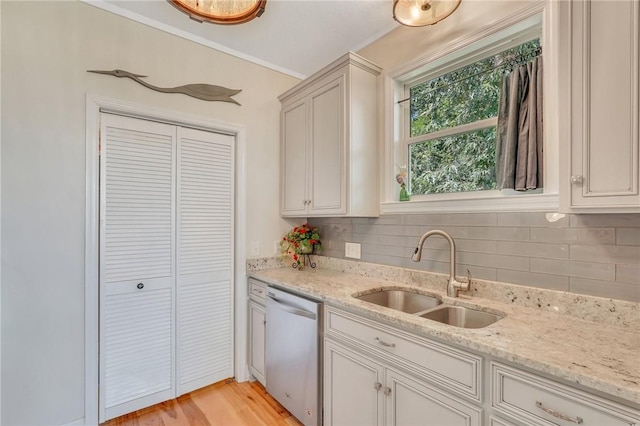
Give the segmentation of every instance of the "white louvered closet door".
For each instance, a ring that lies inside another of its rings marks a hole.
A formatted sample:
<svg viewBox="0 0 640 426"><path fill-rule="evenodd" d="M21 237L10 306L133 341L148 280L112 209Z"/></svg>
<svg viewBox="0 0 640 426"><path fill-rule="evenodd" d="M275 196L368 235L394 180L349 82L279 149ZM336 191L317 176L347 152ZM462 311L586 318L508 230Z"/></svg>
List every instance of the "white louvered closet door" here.
<svg viewBox="0 0 640 426"><path fill-rule="evenodd" d="M234 152L234 138L231 136L178 127L177 233L178 237L177 256L177 396L201 387L233 376L233 354L234 350L233 327L233 306Z"/></svg>
<svg viewBox="0 0 640 426"><path fill-rule="evenodd" d="M175 352L174 348L175 266L175 126L102 113L101 130L101 143L100 200L101 204L100 243L100 422L175 397Z"/></svg>

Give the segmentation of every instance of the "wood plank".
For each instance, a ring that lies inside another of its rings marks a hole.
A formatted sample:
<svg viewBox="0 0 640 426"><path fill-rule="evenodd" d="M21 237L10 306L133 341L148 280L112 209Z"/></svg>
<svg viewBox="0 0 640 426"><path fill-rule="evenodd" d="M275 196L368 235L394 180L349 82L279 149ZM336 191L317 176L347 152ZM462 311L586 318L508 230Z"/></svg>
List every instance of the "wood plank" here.
<svg viewBox="0 0 640 426"><path fill-rule="evenodd" d="M105 422L101 426L265 426L270 425L293 426L301 426L301 423L268 394L263 386L258 382L250 382L238 383L232 379L228 379L184 395L176 399L164 402Z"/></svg>

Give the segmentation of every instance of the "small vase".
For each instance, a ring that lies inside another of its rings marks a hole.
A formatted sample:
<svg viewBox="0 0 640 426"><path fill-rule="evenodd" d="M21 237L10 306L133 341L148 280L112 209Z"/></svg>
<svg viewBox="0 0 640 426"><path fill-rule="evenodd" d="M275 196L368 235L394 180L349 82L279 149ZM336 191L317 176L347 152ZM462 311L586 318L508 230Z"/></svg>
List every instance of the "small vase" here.
<svg viewBox="0 0 640 426"><path fill-rule="evenodd" d="M298 254L304 254L302 255L308 254L312 254L313 252L313 245L311 244L307 241L301 241L298 248L297 249Z"/></svg>
<svg viewBox="0 0 640 426"><path fill-rule="evenodd" d="M401 185L401 188L399 196L399 201L410 201L410 197L406 189L406 187L403 183L403 185Z"/></svg>

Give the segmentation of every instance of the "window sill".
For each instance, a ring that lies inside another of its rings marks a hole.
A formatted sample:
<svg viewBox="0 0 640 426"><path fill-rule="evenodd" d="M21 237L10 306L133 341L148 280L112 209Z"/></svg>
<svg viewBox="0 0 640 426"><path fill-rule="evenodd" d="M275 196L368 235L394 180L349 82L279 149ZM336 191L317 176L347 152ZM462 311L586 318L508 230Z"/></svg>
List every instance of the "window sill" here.
<svg viewBox="0 0 640 426"><path fill-rule="evenodd" d="M495 193L489 194L464 194L464 198L454 197L426 200L413 200L405 202L382 202L380 208L380 215L404 213L449 213L496 212L546 212L559 211L559 198L557 193L546 194L516 195L506 195Z"/></svg>

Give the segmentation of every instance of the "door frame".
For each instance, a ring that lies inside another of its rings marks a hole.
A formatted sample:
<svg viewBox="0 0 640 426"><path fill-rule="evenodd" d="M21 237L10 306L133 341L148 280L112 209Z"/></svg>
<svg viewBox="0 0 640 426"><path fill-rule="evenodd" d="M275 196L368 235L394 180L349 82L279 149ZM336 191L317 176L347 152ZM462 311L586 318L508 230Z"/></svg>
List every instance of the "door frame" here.
<svg viewBox="0 0 640 426"><path fill-rule="evenodd" d="M246 352L247 342L246 334L247 324L246 248L246 127L240 124L219 121L169 110L88 94L86 98L85 189L86 193L85 210L85 346L84 366L85 382L84 424L97 426L99 415L99 239L99 151L100 116L102 112L111 113L172 124L235 136L235 174L234 245L235 249L234 258L234 373L236 380L242 382L248 379Z"/></svg>

